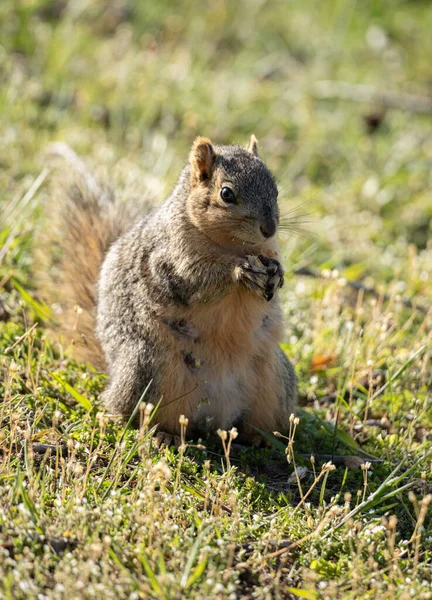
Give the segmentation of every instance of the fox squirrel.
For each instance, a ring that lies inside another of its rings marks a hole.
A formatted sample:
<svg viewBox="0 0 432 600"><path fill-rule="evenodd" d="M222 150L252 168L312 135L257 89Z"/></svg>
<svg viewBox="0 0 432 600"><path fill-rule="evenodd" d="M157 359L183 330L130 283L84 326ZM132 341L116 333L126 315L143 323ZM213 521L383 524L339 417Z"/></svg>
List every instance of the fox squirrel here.
<svg viewBox="0 0 432 600"><path fill-rule="evenodd" d="M200 429L207 424L213 429L238 425L247 435L253 433L252 425L268 431L286 427L296 404L296 377L292 366L279 346L283 324L277 293L283 282L284 271L276 258L279 249L275 238L279 221L278 192L274 178L258 154L256 137L252 136L248 150L236 145L214 146L208 138L198 137L193 144L188 161L173 192L157 210L138 219L134 207L120 205L113 193L99 185L80 160L67 146L57 145L55 152L62 155L72 166L73 180L54 196L56 216L59 224L57 242L60 252L55 268L48 269L56 299L62 307L62 328L75 331L77 354L95 366L107 370L109 377L102 401L109 412L129 417L150 382L145 401L156 404L161 400L156 416L161 431L178 434L179 416L185 415L193 427Z"/></svg>

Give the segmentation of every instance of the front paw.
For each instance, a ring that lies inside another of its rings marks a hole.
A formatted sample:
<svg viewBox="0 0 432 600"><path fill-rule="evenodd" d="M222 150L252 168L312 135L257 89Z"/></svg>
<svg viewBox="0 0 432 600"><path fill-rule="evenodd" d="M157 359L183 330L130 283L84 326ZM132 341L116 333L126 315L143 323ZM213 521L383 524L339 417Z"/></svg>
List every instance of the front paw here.
<svg viewBox="0 0 432 600"><path fill-rule="evenodd" d="M272 258L267 257L263 255L259 255L258 259L262 265L266 268L267 272L267 277L266 294L267 292L266 300L269 301L272 299L277 290L283 286L284 282L284 271L282 265L276 260Z"/></svg>
<svg viewBox="0 0 432 600"><path fill-rule="evenodd" d="M238 265L235 270L235 279L249 289L269 302L273 298L275 293L283 284L283 280L284 272L279 262L274 259L263 256L264 255L254 256L251 255L246 257L246 261Z"/></svg>

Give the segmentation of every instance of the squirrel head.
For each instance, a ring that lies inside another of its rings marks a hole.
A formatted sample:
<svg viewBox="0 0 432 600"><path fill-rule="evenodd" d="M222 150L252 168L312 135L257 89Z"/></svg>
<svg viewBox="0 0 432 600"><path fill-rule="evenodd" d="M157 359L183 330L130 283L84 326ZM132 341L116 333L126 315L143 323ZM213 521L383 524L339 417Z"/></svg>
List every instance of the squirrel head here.
<svg viewBox="0 0 432 600"><path fill-rule="evenodd" d="M187 212L192 224L220 245L239 246L261 244L276 234L279 220L279 211L277 202L278 190L273 176L258 154L258 146L256 138L252 135L248 150L236 145L224 146L214 146L209 139L200 136L195 140L190 153L188 175L190 179L190 192L187 199Z"/></svg>

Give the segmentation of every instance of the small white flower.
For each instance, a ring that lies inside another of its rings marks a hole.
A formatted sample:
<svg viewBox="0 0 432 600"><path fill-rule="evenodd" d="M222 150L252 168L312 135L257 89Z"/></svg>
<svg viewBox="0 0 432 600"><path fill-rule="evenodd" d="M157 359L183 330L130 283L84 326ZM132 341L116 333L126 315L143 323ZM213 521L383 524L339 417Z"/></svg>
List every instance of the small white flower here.
<svg viewBox="0 0 432 600"><path fill-rule="evenodd" d="M228 435L226 430L218 429L217 432L218 436L224 441L226 440Z"/></svg>

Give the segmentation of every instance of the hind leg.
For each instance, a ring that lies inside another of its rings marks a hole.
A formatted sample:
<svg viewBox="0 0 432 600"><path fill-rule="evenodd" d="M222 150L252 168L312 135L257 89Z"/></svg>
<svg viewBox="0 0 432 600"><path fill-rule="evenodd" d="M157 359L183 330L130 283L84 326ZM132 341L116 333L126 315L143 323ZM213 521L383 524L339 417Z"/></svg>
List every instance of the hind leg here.
<svg viewBox="0 0 432 600"><path fill-rule="evenodd" d="M110 378L103 396L104 405L109 412L128 418L132 413L140 399L144 402L159 406L151 425L158 424L158 430L172 436L180 435L180 425L179 421L181 414L191 419L194 415L191 409L190 400L197 387L196 380L186 362L188 355L184 356L169 345L169 338L163 348L163 355L156 353L155 345L147 344L143 341L134 345L123 345L120 349L116 349L115 355L110 362ZM143 398L142 395L149 384L149 388Z"/></svg>
<svg viewBox="0 0 432 600"><path fill-rule="evenodd" d="M279 426L282 430L288 428L289 424L289 418L291 414L295 413L297 402L297 380L294 368L282 349L278 348L276 359L278 378L282 381L284 393L279 399Z"/></svg>
<svg viewBox="0 0 432 600"><path fill-rule="evenodd" d="M114 360L110 361L110 377L106 388L103 394L103 402L108 412L128 418L132 413L140 400L147 403L153 403L157 402L158 395L154 369L148 357L144 347L138 344L134 346L124 344L116 351ZM148 385L148 391L143 395ZM139 418L139 412L136 417Z"/></svg>
<svg viewBox="0 0 432 600"><path fill-rule="evenodd" d="M297 398L297 387L294 369L282 350L279 347L272 357L257 356L254 360L253 378L250 383L248 394L253 399L250 413L246 416L247 425L245 429L246 433L253 437L257 435L255 427L268 432L272 432L279 429L286 429L289 425L289 417L295 410Z"/></svg>

